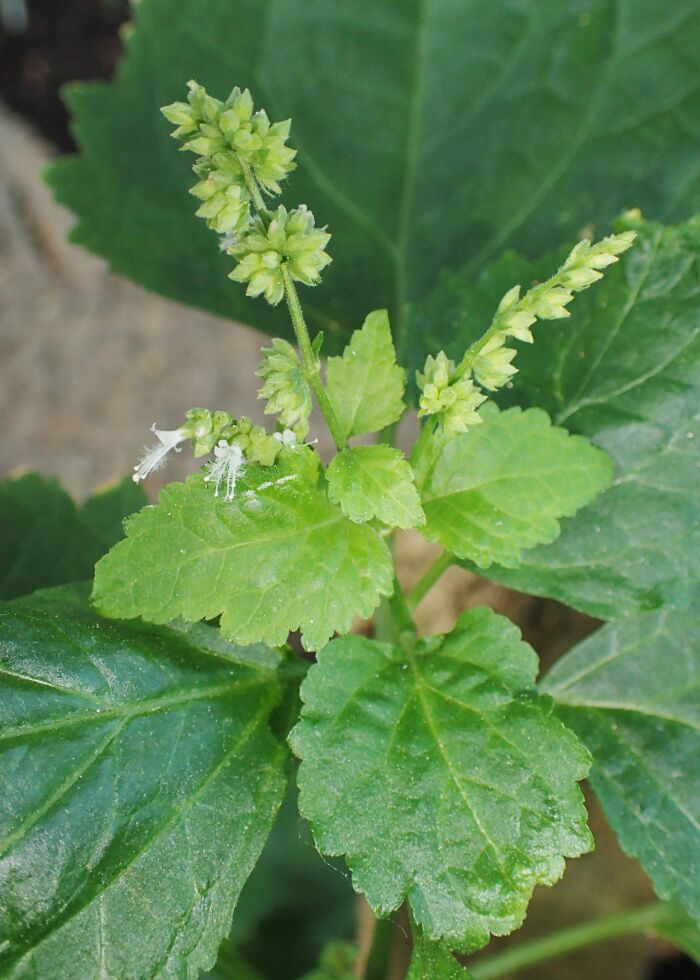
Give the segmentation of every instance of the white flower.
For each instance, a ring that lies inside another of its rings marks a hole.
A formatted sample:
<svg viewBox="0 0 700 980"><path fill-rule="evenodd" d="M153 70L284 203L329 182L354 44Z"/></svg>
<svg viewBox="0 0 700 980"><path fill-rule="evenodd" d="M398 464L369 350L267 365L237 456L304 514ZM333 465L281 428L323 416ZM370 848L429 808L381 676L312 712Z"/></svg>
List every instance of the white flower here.
<svg viewBox="0 0 700 980"><path fill-rule="evenodd" d="M291 429L287 428L280 432L273 433L273 437L283 445L284 447L293 449L296 448L297 442L297 438L294 432Z"/></svg>
<svg viewBox="0 0 700 980"><path fill-rule="evenodd" d="M214 451L215 459L207 464L208 470L204 480L208 482L213 481L215 485L215 496L219 496L220 485L225 482L226 490L223 498L227 501L234 500L236 484L238 477L245 467L245 460L244 453L238 445L230 445L224 440L220 440Z"/></svg>
<svg viewBox="0 0 700 980"><path fill-rule="evenodd" d="M173 450L179 452L179 444L190 437L183 429L169 430L158 430L156 422L151 426L151 430L159 441L155 446L146 449L145 453L134 468L133 481L137 483L162 467L168 454Z"/></svg>

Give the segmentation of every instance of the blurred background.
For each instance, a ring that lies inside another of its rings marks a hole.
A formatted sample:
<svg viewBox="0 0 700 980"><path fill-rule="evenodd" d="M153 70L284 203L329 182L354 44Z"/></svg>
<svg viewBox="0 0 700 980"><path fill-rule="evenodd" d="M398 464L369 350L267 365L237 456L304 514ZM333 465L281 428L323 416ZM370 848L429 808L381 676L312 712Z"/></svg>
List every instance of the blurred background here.
<svg viewBox="0 0 700 980"><path fill-rule="evenodd" d="M98 485L130 470L154 421L166 428L175 427L188 407L199 404L255 414L257 382L253 374L263 338L251 330L165 300L111 274L101 260L65 242L72 216L54 202L41 174L51 160L75 146L59 90L73 80L109 79L119 63L130 9L125 0L0 0L0 411L3 421L0 468L2 478L27 468L57 477L78 500ZM291 805L266 856L264 867L245 892L239 938L249 957L270 980L283 980L308 967L320 943L335 931L350 935L349 889L341 871L321 865L299 827ZM492 943L488 952L561 926L643 903L653 897L649 883L636 864L622 855L597 806L590 800L596 852L570 864L563 882L554 889L538 889L524 930L511 939ZM553 603L518 596L454 569L446 576L444 588L421 605L422 628L434 632L448 627L465 607L486 602L515 619L547 664L596 624ZM700 970L662 940L631 936L519 974L527 980L650 980L699 978ZM409 534L398 543L402 576L409 586L430 562L431 548ZM266 936L286 935L289 953L283 962L269 960ZM182 475L188 464L175 461L165 474L158 474L147 489L153 493L163 481ZM310 898L302 910L307 920L292 911L301 893ZM234 963L222 975L236 976Z"/></svg>

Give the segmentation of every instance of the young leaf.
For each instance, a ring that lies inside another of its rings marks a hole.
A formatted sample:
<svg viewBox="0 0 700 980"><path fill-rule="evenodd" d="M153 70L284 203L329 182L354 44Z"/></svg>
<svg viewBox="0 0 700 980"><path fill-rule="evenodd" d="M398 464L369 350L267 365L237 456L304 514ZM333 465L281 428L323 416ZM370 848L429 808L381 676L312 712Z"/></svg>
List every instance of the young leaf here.
<svg viewBox="0 0 700 980"><path fill-rule="evenodd" d="M300 810L309 819L320 851L333 855L345 854L356 887L382 917L408 900L414 917L427 936L466 952L486 944L490 933L507 934L521 923L535 883L553 884L564 871L564 856L576 856L591 847L582 796L576 783L588 770L588 753L554 716L550 700L538 698L533 687L538 658L508 621L483 608L465 613L453 634L424 641L409 652L354 635L335 640L324 649L302 685L303 713L289 740L302 761L299 772Z"/></svg>
<svg viewBox="0 0 700 980"><path fill-rule="evenodd" d="M695 601L693 612L659 611L606 626L561 659L546 677L542 687L560 702L562 718L576 730L595 758L590 780L625 851L637 857L650 876L660 897L678 899L695 919L700 921L700 791L695 777L700 750L700 618Z"/></svg>
<svg viewBox="0 0 700 980"><path fill-rule="evenodd" d="M80 215L74 239L106 257L116 270L159 292L291 338L285 319L262 303L253 304L225 278L231 264L195 213L189 194L189 160L167 148L168 125L157 109L181 96L184 82L194 76L216 94L247 86L275 119L293 118L291 144L300 150L300 166L292 178L295 195L327 220L334 234L334 262L313 298L312 320L326 332L328 347L342 344L366 310L394 300L392 318L401 347L404 304L426 294L442 269L468 260L472 274L509 245L534 253L554 246L589 223L601 227L632 202L654 214L687 213L700 209L700 177L690 162L698 157L698 136L692 118L700 59L700 13L694 0L634 5L634 15L609 3L582 5L576 0L469 3L378 3L374 0L336 0L315 4L246 0L213 4L208 0L180 0L174 17L172 0L149 0L134 11L135 26L120 70L112 85L72 87L69 97L82 154L56 164L50 179L60 199ZM308 82L311 63L317 84Z"/></svg>
<svg viewBox="0 0 700 980"><path fill-rule="evenodd" d="M223 635L240 643L264 641L274 646L284 643L289 632L301 628L307 649L320 649L335 631L349 631L354 615L369 616L382 596L392 591L392 564L386 545L372 528L350 522L315 484L292 479L293 474L270 480L270 468L249 468L240 479L234 500L219 499L199 474L164 488L157 507L146 508L127 522L126 538L96 565L93 602L104 615L122 618L142 617L149 622L163 623L181 616L188 622L220 616Z"/></svg>
<svg viewBox="0 0 700 980"><path fill-rule="evenodd" d="M346 449L334 457L326 472L329 498L340 506L344 513L354 521L361 522L369 521L374 517L390 527L413 528L425 523L411 468L399 450L380 444L369 446L359 446Z"/></svg>
<svg viewBox="0 0 700 980"><path fill-rule="evenodd" d="M471 976L466 969L462 967L443 944L429 941L424 936L420 935L415 938L410 967L406 980L470 980Z"/></svg>
<svg viewBox="0 0 700 980"><path fill-rule="evenodd" d="M107 622L93 615L75 586L0 606L0 778L4 789L0 821L0 889L4 898L0 915L0 971L3 977L193 977L213 965L219 944L228 931L237 897L263 846L283 794L285 753L267 727L278 696L274 654L261 649L239 650L222 641L217 630L201 625L177 630Z"/></svg>
<svg viewBox="0 0 700 980"><path fill-rule="evenodd" d="M484 568L497 561L506 566L518 562L522 549L554 540L560 532L559 518L572 515L608 485L613 471L608 457L581 437L569 435L564 429L553 427L546 413L534 408L524 412L516 408L501 412L492 404L482 410L483 424L452 438L439 437L421 441L412 461L427 523L422 533L449 551Z"/></svg>
<svg viewBox="0 0 700 980"><path fill-rule="evenodd" d="M565 526L557 544L527 553L516 570L493 569L490 576L521 590L550 596L600 618L613 619L668 604L686 605L700 579L700 527L697 490L700 467L700 305L700 218L676 228L635 220L628 222L639 234L623 265L607 271L605 281L577 298L570 321L549 323L537 332L534 345L521 347L518 356L519 373L514 380L516 394L523 404L539 404L549 411L555 423L587 436L615 460L615 478L609 489ZM505 282L527 282L552 266L552 258L535 266L510 257L501 269L494 269L482 286L496 300ZM476 309L466 297L464 309Z"/></svg>
<svg viewBox="0 0 700 980"><path fill-rule="evenodd" d="M398 420L405 409L403 399L406 373L398 366L387 313L384 309L368 314L361 329L354 332L342 356L329 358L327 364L327 393L347 437L378 431Z"/></svg>
<svg viewBox="0 0 700 980"><path fill-rule="evenodd" d="M124 518L148 502L143 491L127 478L94 495L78 508L56 481L32 473L0 483L0 599L10 599L43 588L92 578L95 561L123 536L122 525Z"/></svg>

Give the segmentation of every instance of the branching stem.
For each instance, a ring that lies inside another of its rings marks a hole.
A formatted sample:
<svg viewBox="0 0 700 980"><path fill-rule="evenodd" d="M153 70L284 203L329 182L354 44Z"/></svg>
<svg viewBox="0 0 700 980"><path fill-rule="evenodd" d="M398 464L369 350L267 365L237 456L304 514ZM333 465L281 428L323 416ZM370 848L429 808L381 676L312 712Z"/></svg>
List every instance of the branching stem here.
<svg viewBox="0 0 700 980"><path fill-rule="evenodd" d="M490 980L511 975L525 968L563 955L589 945L627 934L646 932L671 914L667 905L659 901L639 908L597 919L555 932L544 937L526 942L469 966L470 971L475 980Z"/></svg>

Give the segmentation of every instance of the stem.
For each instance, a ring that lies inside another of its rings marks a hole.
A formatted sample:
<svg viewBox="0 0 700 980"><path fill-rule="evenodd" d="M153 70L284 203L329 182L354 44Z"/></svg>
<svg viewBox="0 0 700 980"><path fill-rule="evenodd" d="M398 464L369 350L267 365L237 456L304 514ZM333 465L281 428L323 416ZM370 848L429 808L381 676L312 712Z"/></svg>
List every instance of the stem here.
<svg viewBox="0 0 700 980"><path fill-rule="evenodd" d="M262 213L263 218L267 212L266 205L256 178L252 169L248 162L238 154L236 154L238 162L241 167L245 182L254 204L257 211Z"/></svg>
<svg viewBox="0 0 700 980"><path fill-rule="evenodd" d="M302 309L289 269L283 263L281 270L286 299L305 371L306 378L314 392L319 407L325 419L338 450L344 449L347 445L347 440L320 378L318 361L313 351Z"/></svg>
<svg viewBox="0 0 700 980"><path fill-rule="evenodd" d="M443 552L428 569L415 586L411 589L406 597L406 604L409 610L413 610L422 600L425 596L432 588L448 568L454 564L455 560L454 556L448 552Z"/></svg>
<svg viewBox="0 0 700 980"><path fill-rule="evenodd" d="M534 964L558 957L583 947L630 933L644 932L656 925L671 913L665 903L657 902L639 908L597 919L558 931L550 935L526 942L468 966L475 980L492 980L512 974Z"/></svg>
<svg viewBox="0 0 700 980"><path fill-rule="evenodd" d="M385 980L393 943L395 928L393 922L389 919L376 919L370 948L364 972L364 980Z"/></svg>
<svg viewBox="0 0 700 980"><path fill-rule="evenodd" d="M288 307L301 357L307 382L314 392L319 407L325 419L338 450L347 447L347 440L320 378L318 359L313 351L306 323L296 289L289 270L283 262L280 268L283 281L286 302ZM246 160L238 155L238 161L241 167L245 182L256 210L267 228L269 216L259 185L252 169Z"/></svg>

